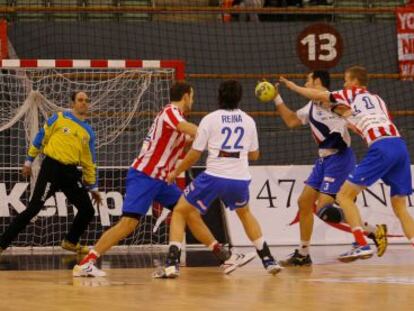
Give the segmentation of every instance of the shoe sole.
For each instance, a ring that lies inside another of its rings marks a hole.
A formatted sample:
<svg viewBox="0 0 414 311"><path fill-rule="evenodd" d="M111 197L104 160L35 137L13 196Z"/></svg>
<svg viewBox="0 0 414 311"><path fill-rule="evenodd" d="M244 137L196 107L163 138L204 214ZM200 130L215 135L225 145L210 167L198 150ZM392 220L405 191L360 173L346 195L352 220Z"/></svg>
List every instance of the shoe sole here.
<svg viewBox="0 0 414 311"><path fill-rule="evenodd" d="M256 258L256 253L251 252L251 253L246 254L244 259L240 264L239 262L238 267L242 267L249 263Z"/></svg>
<svg viewBox="0 0 414 311"><path fill-rule="evenodd" d="M279 265L283 267L307 267L312 266L312 261L311 263L299 264L292 264L286 261L279 261Z"/></svg>
<svg viewBox="0 0 414 311"><path fill-rule="evenodd" d="M236 265L233 265L229 267L230 268L224 270L224 274L229 275L240 267L242 267L246 265L252 261L256 258L256 253L251 252L251 253L246 254L243 260L244 261L242 261Z"/></svg>
<svg viewBox="0 0 414 311"><path fill-rule="evenodd" d="M282 267L274 267L273 269L269 270L267 270L268 273L274 276L275 275L281 272L282 271Z"/></svg>
<svg viewBox="0 0 414 311"><path fill-rule="evenodd" d="M102 275L94 275L88 272L83 271L80 267L79 265L75 265L75 266L72 271L72 276L75 277L105 277L106 275L106 273Z"/></svg>
<svg viewBox="0 0 414 311"><path fill-rule="evenodd" d="M365 254L367 255L363 255L348 257L338 257L338 260L344 263L349 263L355 261L359 259L365 260L370 258L373 257L373 254Z"/></svg>
<svg viewBox="0 0 414 311"><path fill-rule="evenodd" d="M88 275L86 274L82 271L78 265L75 265L72 271L72 276L75 277L85 277Z"/></svg>

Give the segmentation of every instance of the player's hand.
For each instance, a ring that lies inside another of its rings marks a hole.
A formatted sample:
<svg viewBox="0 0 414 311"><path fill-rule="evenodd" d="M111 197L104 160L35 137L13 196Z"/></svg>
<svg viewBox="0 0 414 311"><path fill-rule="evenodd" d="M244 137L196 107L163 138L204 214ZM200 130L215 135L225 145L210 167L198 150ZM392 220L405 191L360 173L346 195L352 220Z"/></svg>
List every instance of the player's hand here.
<svg viewBox="0 0 414 311"><path fill-rule="evenodd" d="M279 80L279 82L286 86L287 88L292 89L297 85L295 83L289 80L282 76L281 76Z"/></svg>
<svg viewBox="0 0 414 311"><path fill-rule="evenodd" d="M29 166L24 165L22 168L22 175L27 178L31 177L32 175L32 168Z"/></svg>
<svg viewBox="0 0 414 311"><path fill-rule="evenodd" d="M176 173L175 169L174 171L170 172L168 175L166 180L168 184L170 184L174 183L177 176Z"/></svg>
<svg viewBox="0 0 414 311"><path fill-rule="evenodd" d="M102 203L102 198L99 192L100 191L90 191L92 198L92 203L96 205L98 208Z"/></svg>

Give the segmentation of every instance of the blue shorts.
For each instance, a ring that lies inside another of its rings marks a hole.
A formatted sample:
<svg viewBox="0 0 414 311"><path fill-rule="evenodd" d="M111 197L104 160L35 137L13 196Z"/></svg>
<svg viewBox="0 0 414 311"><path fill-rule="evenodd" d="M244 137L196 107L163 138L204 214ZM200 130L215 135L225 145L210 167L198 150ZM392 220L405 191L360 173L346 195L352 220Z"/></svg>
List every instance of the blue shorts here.
<svg viewBox="0 0 414 311"><path fill-rule="evenodd" d="M130 168L127 175L126 182L126 193L124 199L122 211L124 215L133 215L142 216L146 215L154 200L155 201L166 207L175 205L182 193L176 184L169 185L165 182L151 177L143 173L132 168Z"/></svg>
<svg viewBox="0 0 414 311"><path fill-rule="evenodd" d="M351 148L347 148L346 150L330 156L317 159L312 170L311 174L305 182L308 185L321 193L324 193L334 195L338 193L340 188L350 173L354 169L356 162L355 156Z"/></svg>
<svg viewBox="0 0 414 311"><path fill-rule="evenodd" d="M386 138L373 143L369 148L367 153L359 164L356 166L354 171L349 175L348 180L353 183L358 185L367 187L375 183L377 180L382 179L386 185L390 186L391 190L391 196L398 195L408 195L412 194L412 183L410 161L406 143L400 138Z"/></svg>
<svg viewBox="0 0 414 311"><path fill-rule="evenodd" d="M206 214L211 203L217 198L221 199L225 206L232 210L243 207L249 203L249 188L250 180L238 180L222 178L209 175L204 172L199 174L193 182L188 185L184 191L184 195L187 201L198 209L202 214Z"/></svg>

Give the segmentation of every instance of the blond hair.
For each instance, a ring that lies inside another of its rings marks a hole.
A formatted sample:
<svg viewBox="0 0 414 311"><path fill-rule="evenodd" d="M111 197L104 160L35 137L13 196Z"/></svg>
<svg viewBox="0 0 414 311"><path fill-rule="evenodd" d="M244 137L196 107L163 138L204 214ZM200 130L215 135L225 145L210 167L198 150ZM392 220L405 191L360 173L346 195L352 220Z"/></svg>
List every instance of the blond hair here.
<svg viewBox="0 0 414 311"><path fill-rule="evenodd" d="M369 81L367 69L365 67L356 65L357 66L353 66L346 69L346 73L349 73L351 78L351 79L355 79L359 82L360 86L367 86L368 84L368 79Z"/></svg>

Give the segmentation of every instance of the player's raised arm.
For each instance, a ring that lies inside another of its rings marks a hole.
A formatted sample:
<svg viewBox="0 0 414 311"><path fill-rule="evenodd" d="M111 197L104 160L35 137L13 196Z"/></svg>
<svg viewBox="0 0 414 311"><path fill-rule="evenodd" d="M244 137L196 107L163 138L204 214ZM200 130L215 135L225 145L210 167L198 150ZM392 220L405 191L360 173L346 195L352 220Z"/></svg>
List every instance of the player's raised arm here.
<svg viewBox="0 0 414 311"><path fill-rule="evenodd" d="M328 93L324 91L320 91L320 90L303 87L302 87L291 81L281 76L280 81L280 82L286 86L289 89L302 96L312 100L319 101L325 103L329 103L330 101L330 93Z"/></svg>
<svg viewBox="0 0 414 311"><path fill-rule="evenodd" d="M296 128L301 126L302 122L296 113L296 112L292 111L285 103L280 94L278 94L274 100L275 105L276 109L280 115L286 126L290 128Z"/></svg>

